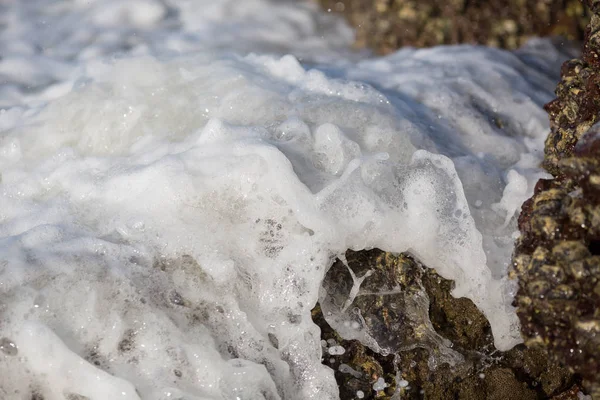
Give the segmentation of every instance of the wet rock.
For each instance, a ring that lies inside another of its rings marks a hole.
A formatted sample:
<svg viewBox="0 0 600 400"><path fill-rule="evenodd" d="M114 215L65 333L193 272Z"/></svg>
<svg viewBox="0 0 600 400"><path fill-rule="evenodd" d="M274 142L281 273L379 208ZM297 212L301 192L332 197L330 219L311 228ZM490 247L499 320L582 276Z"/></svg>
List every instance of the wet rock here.
<svg viewBox="0 0 600 400"><path fill-rule="evenodd" d="M572 156L575 145L581 136L589 130L591 126L597 122L600 108L600 16L597 12L598 6L596 1L590 0L586 3L594 12L585 31L585 39L581 58L568 61L563 64L561 72L561 80L556 89L557 98L545 106L550 118L552 130L545 143L545 159L544 163L547 170L555 176L561 175L558 165L561 159Z"/></svg>
<svg viewBox="0 0 600 400"><path fill-rule="evenodd" d="M494 347L489 322L470 300L453 298L450 293L454 286L453 282L442 278L433 270L425 267L406 254L395 255L375 249L374 250L346 253L346 263L337 261L328 272L321 297L322 305L313 310L313 320L321 327L323 343L323 363L334 369L342 399L355 399L358 392L366 399L394 399L398 398L421 399L545 399L550 398L577 399L577 377L548 358L546 352L538 348L529 349L522 345L506 353L498 352ZM360 315L371 341L348 340L346 329L333 329L328 320L336 327L341 321L331 316L345 307L352 310L355 315ZM346 300L361 277L365 277L348 305ZM343 354L331 354L329 348L344 348ZM412 296L420 299L420 306L415 306Z"/></svg>
<svg viewBox="0 0 600 400"><path fill-rule="evenodd" d="M531 347L541 347L548 351L552 359L568 366L572 372L579 374L584 378L584 385L596 396L600 396L600 252L598 246L600 235L600 194L595 177L600 175L600 137L593 127L574 148L572 157L561 159L557 165L560 178L538 181L535 193L520 218L519 224L522 235L518 242L515 253L513 274L519 279L519 289L516 300L518 311L527 345Z"/></svg>
<svg viewBox="0 0 600 400"><path fill-rule="evenodd" d="M430 364L433 370L438 362L445 362L454 365L462 361L462 356L451 349L452 343L438 334L435 330L429 317L430 300L424 286L423 277L424 269L409 257L402 256L398 257L391 254L371 251L353 252L348 251L347 264L339 261L330 268L322 288L320 298L321 308L328 323L345 339L357 339L379 353L385 355L418 348L427 349L431 355Z"/></svg>
<svg viewBox="0 0 600 400"><path fill-rule="evenodd" d="M518 48L528 39L533 36L561 35L570 39L581 40L588 18L588 13L579 0L502 0L469 2L464 0L437 1L431 0L316 0L324 9L342 14L356 30L356 46L372 48L380 53L388 53L404 46L422 47L443 44L471 43L510 49Z"/></svg>
<svg viewBox="0 0 600 400"><path fill-rule="evenodd" d="M515 248L513 275L519 279L519 289L515 300L527 346L548 352L551 360L566 365L571 372L582 376L584 387L596 398L600 398L600 122L600 41L600 1L591 0L586 3L593 12L586 34L582 57L565 63L562 69L562 77L556 91L557 98L546 106L551 119L551 132L546 141L544 166L554 175L554 179L538 181L533 197L524 204L519 220L519 228L522 234Z"/></svg>

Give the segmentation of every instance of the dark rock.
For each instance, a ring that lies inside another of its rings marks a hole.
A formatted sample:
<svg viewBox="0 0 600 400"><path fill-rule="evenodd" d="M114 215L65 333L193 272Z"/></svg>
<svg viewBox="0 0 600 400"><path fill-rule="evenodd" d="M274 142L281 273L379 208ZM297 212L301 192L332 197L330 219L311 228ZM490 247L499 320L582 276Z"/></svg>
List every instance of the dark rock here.
<svg viewBox="0 0 600 400"><path fill-rule="evenodd" d="M373 49L380 53L388 53L404 46L422 47L443 44L467 43L514 49L520 46L532 36L560 35L575 40L582 40L589 13L578 0L517 0L472 1L458 0L441 1L431 0L315 0L326 10L341 13L356 30L356 46Z"/></svg>
<svg viewBox="0 0 600 400"><path fill-rule="evenodd" d="M593 128L583 137L578 146L574 146L574 156L560 160L557 165L559 178L540 182L537 191L529 202L530 207L522 212L520 227L522 235L517 244L514 259L514 274L519 280L519 289L516 300L518 311L527 345L541 347L548 351L552 359L568 366L572 372L579 374L585 379L584 384L596 396L600 396L600 256L597 250L597 244L600 237L600 198L596 181L600 173L600 138Z"/></svg>
<svg viewBox="0 0 600 400"><path fill-rule="evenodd" d="M347 266L339 260L328 270L321 299L323 305L313 309L313 320L321 327L323 340L330 341L324 351L323 363L335 369L342 399L354 399L358 391L362 391L365 399L391 399L395 393L410 399L545 399L560 395L562 399L577 399L576 391L571 391L578 383L577 378L566 369L549 360L546 352L538 348L529 349L521 345L503 354L494 348L489 324L483 315L469 299L452 297L453 282L442 278L433 270L425 267L406 254L395 255L375 249L374 250L346 253ZM369 334L384 351L363 344L357 340L345 340L326 320L338 323L329 313L339 312L345 306L351 307L361 318ZM358 279L370 271L360 286L360 290L350 305L344 303L355 284L350 269ZM340 355L328 355L327 347L342 346L346 351ZM378 392L374 390L373 385L382 377L388 386ZM416 308L413 297L421 300Z"/></svg>
<svg viewBox="0 0 600 400"><path fill-rule="evenodd" d="M600 18L600 2L591 0L586 3L594 13L587 29L581 59L572 60L563 64L561 81L556 90L557 98L546 106L551 119L551 132L545 144L545 166L555 179L539 181L533 197L524 204L519 221L519 228L522 234L515 249L513 275L519 279L519 289L515 300L527 346L540 348L549 354L550 360L568 366L570 372L583 376L583 386L596 398L600 398L600 126L598 122L600 113Z"/></svg>

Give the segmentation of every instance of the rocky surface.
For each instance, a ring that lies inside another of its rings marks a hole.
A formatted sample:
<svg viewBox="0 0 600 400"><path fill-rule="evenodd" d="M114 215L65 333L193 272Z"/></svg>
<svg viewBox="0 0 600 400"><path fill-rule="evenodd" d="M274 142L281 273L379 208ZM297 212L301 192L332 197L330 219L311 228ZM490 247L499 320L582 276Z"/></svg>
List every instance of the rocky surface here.
<svg viewBox="0 0 600 400"><path fill-rule="evenodd" d="M573 157L565 158L558 163L560 178L538 182L535 195L528 201L519 221L522 236L519 240L515 254L515 274L519 279L519 289L516 302L527 347L546 349L553 361L568 365L571 371L584 377L584 386L596 397L600 397L600 138L596 132L590 132L593 136L584 144L576 147Z"/></svg>
<svg viewBox="0 0 600 400"><path fill-rule="evenodd" d="M600 111L600 42L598 34L600 27L600 1L590 0L588 4L593 13L587 32L581 59L567 61L562 68L562 79L556 90L557 98L546 106L551 120L551 132L546 142L544 164L555 179L538 181L534 196L524 204L518 224L522 234L517 244L514 259L514 275L520 280L516 301L526 343L530 348L537 347L547 351L551 360L567 365L571 372L582 375L584 387L596 398L600 398L600 126L597 122Z"/></svg>
<svg viewBox="0 0 600 400"><path fill-rule="evenodd" d="M446 1L426 0L316 0L324 9L343 14L352 26L356 28L356 46L367 47L384 54L405 46L421 47L442 44L470 43L512 49L519 47L532 36L562 35L570 39L581 40L587 21L587 12L579 0L511 0L477 1L455 0Z"/></svg>
<svg viewBox="0 0 600 400"><path fill-rule="evenodd" d="M452 44L467 43L514 49L520 46L532 36L560 35L572 39L581 40L587 21L587 12L579 0L505 0L481 1L451 0L447 1L427 0L316 0L324 9L343 14L352 26L356 28L356 46L367 47L384 54L405 46L421 47L442 44Z"/></svg>
<svg viewBox="0 0 600 400"><path fill-rule="evenodd" d="M388 399L397 398L420 399L549 399L577 399L579 379L557 363L549 361L543 348L519 346L509 352L501 353L495 350L489 324L483 315L469 299L451 297L453 282L441 278L434 270L424 267L406 254L394 255L378 250L356 252L348 251L346 255L347 265L339 261L332 266L327 275L320 306L313 310L313 318L322 330L324 362L335 370L341 398ZM369 333L384 350L376 351L356 340L344 340L326 321L331 308L347 306L344 302L355 283L350 269L355 277L362 277L369 271L350 307L354 313L360 314Z"/></svg>
<svg viewBox="0 0 600 400"><path fill-rule="evenodd" d="M600 6L596 1L590 1L591 9L595 11L586 30L586 35L581 58L568 61L563 65L561 73L561 80L556 89L557 98L545 106L550 116L552 130L546 141L545 148L545 168L555 176L562 175L557 163L563 158L571 156L576 142L598 119L600 111L600 23L600 18L597 13Z"/></svg>

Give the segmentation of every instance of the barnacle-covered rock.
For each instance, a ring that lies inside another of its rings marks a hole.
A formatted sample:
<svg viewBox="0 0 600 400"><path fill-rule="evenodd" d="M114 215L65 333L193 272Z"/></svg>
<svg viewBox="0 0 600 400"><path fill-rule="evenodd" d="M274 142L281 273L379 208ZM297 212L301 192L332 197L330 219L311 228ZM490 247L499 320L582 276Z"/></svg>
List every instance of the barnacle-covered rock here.
<svg viewBox="0 0 600 400"><path fill-rule="evenodd" d="M555 176L561 174L558 165L560 160L573 154L573 149L579 138L597 121L600 114L600 17L598 13L599 6L597 1L591 0L586 2L593 13L585 32L585 39L581 58L568 61L563 64L561 72L561 80L556 89L557 98L545 106L549 114L552 130L545 143L545 168Z"/></svg>
<svg viewBox="0 0 600 400"><path fill-rule="evenodd" d="M533 197L523 205L519 221L520 237L515 248L513 275L519 279L519 289L515 301L527 346L540 348L548 352L552 360L567 365L571 371L582 376L584 385L594 398L600 398L600 122L600 0L588 0L587 4L593 14L587 30L581 59L572 60L563 64L561 81L556 90L557 98L546 106L551 122L551 132L546 141L544 167L555 176L553 180L539 180Z"/></svg>
<svg viewBox="0 0 600 400"><path fill-rule="evenodd" d="M534 196L527 202L519 221L519 226L522 233L515 252L513 274L520 280L516 303L527 346L539 346L547 349L554 360L566 364L574 372L581 375L594 396L600 396L600 131L597 124L584 135L573 149L573 156L560 160L557 165L561 178L538 182Z"/></svg>
<svg viewBox="0 0 600 400"><path fill-rule="evenodd" d="M425 348L430 351L432 368L439 362L446 362L454 365L462 361L462 357L451 349L452 343L435 332L429 317L429 299L422 282L423 269L412 259L404 256L397 257L388 253L366 252L348 252L348 264L339 261L331 267L321 290L320 302L325 318L332 327L346 339L358 339L375 351L385 355L416 348Z"/></svg>
<svg viewBox="0 0 600 400"><path fill-rule="evenodd" d="M532 36L560 35L577 40L582 39L585 26L587 22L587 13L579 0L527 0L523 1L505 0L470 2L462 0L441 1L427 0L316 0L324 9L343 14L352 26L356 28L356 46L372 48L381 53L388 53L404 46L422 47L443 44L471 43L513 49L517 48Z"/></svg>

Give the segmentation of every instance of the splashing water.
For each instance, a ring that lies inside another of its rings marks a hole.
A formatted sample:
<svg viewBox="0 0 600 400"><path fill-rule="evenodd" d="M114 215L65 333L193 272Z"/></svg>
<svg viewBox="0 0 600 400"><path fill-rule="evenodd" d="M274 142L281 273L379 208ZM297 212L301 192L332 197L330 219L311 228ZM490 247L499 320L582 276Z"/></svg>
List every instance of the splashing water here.
<svg viewBox="0 0 600 400"><path fill-rule="evenodd" d="M506 350L520 341L518 322L511 304L514 287L506 278L519 207L543 172L537 167L548 126L542 104L551 98L559 64L567 57L549 41L537 40L513 53L473 46L442 47L423 50L405 49L382 59L351 51L352 33L342 22L306 3L268 0L232 1L8 1L0 3L0 398L29 400L35 393L48 400L85 397L91 399L333 399L339 397L332 370L322 365L319 330L309 316L328 266L346 251L377 247L392 252L408 251L457 285L454 294L471 298L490 320L497 348Z"/></svg>

